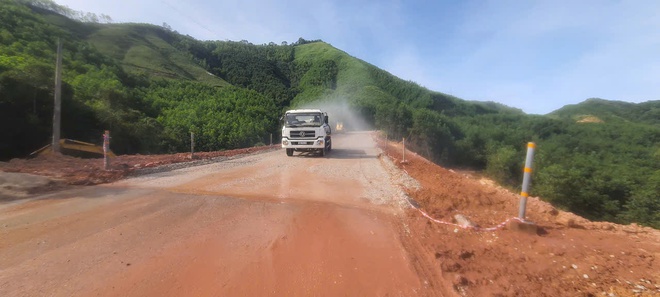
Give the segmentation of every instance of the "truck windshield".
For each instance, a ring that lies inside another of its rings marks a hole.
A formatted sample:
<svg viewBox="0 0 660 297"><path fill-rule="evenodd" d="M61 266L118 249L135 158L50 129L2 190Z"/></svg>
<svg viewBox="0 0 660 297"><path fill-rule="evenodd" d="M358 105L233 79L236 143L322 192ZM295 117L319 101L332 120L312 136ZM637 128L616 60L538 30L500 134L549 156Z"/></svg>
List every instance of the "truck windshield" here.
<svg viewBox="0 0 660 297"><path fill-rule="evenodd" d="M285 118L285 126L290 127L294 127L311 126L316 127L321 126L322 122L322 115L319 113L294 113L290 114L287 114Z"/></svg>

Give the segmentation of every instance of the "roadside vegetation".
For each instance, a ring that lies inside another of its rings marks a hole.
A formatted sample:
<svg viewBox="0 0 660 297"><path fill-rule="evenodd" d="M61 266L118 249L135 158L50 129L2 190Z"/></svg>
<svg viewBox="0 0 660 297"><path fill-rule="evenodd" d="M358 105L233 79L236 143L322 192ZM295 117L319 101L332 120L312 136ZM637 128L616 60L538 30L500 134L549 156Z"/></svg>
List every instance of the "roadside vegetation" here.
<svg viewBox="0 0 660 297"><path fill-rule="evenodd" d="M194 132L199 150L222 150L267 143L270 134L279 137L279 117L284 109L321 101L346 103L374 127L384 131L391 140L404 139L415 151L441 165L481 170L500 183L519 190L527 141L534 141L538 145L532 193L560 207L591 219L623 223L636 222L660 229L660 100L637 104L594 99L560 109L547 115L528 115L519 110L491 102L473 102L429 90L413 82L405 81L318 40L274 43L255 45L245 41L201 41L179 34L166 25L100 23L110 17L76 13L46 0L30 1L0 0L0 123L5 129L0 130L0 160L25 156L49 142L52 119L55 51L58 38L63 41L64 51L62 137L98 143L103 130L112 130L112 149L119 154L145 154L182 152L189 148L189 133Z"/></svg>

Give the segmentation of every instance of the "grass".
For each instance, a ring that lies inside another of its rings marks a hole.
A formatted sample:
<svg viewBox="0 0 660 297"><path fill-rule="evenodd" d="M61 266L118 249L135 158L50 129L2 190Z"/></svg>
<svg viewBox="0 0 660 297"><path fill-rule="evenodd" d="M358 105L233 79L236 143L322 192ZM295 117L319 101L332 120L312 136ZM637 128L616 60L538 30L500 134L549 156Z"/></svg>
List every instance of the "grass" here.
<svg viewBox="0 0 660 297"><path fill-rule="evenodd" d="M213 86L226 86L231 85L224 80L207 72L204 68L200 66L187 54L174 47L164 39L163 30L152 25L134 24L113 24L104 26L89 36L88 41L104 54L119 60L128 72L144 73L152 77L160 77L171 79L193 80L206 83Z"/></svg>
<svg viewBox="0 0 660 297"><path fill-rule="evenodd" d="M314 64L327 60L334 61L338 67L338 71L336 79L336 89L332 90L327 89L323 91L314 89L307 92L307 90L294 99L294 103L307 102L317 100L321 94L326 101L343 100L348 98L352 101L360 101L364 96L371 97L370 94L379 94L384 95L387 93L380 88L370 74L370 68L376 68L366 62L351 56L344 52L335 48L328 44L323 42L317 42L298 46L295 49L295 62L310 62Z"/></svg>
<svg viewBox="0 0 660 297"><path fill-rule="evenodd" d="M338 89L355 85L367 86L376 84L369 74L368 68L374 66L356 58L351 56L344 52L335 48L328 44L323 42L318 42L297 46L295 56L296 61L309 61L313 63L318 63L324 60L331 60L336 62L339 68L339 72L337 78Z"/></svg>

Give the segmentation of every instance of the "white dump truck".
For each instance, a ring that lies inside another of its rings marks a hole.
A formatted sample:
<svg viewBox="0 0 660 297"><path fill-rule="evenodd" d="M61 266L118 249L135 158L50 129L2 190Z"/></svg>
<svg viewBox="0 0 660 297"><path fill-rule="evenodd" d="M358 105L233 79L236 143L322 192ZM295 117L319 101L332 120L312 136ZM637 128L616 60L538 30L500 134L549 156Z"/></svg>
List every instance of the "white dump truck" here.
<svg viewBox="0 0 660 297"><path fill-rule="evenodd" d="M318 109L298 109L286 111L282 118L283 122L282 133L282 148L285 148L287 156L293 156L294 151L318 152L321 156L325 156L327 152L332 149L331 129L328 123L328 114Z"/></svg>

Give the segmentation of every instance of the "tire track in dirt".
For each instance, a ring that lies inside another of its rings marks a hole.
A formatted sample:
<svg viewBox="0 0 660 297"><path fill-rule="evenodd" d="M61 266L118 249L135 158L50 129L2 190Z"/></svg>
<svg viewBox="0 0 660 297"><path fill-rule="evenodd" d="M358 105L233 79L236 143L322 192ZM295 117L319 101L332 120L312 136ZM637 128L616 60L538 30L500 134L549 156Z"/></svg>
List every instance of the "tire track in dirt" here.
<svg viewBox="0 0 660 297"><path fill-rule="evenodd" d="M3 291L7 290L3 296L23 295L27 292L60 295L74 295L84 288L121 271L131 265L139 265L145 255L155 252L171 243L172 239L184 240L201 225L206 225L203 210L210 201L184 199L176 203L171 203L172 197L155 197L146 195L138 205L132 201L123 201L111 204L105 204L96 209L65 217L61 220L52 220L47 224L57 226L44 236L38 236L31 240L6 250L2 250L3 259L10 259L3 262L1 282ZM13 241L10 233L6 240ZM223 202L224 207L231 206ZM59 286L60 282L67 285ZM38 281L26 281L33 279Z"/></svg>
<svg viewBox="0 0 660 297"><path fill-rule="evenodd" d="M10 235L9 244L0 248L0 257L21 254L17 260L6 264L0 277L0 296L42 295L71 296L141 296L292 295L390 295L407 296L432 295L421 282L398 234L398 225L402 214L397 190L391 187L388 174L382 169L370 134L349 134L336 138L334 151L326 158L304 155L287 158L282 150L198 167L158 173L103 186L62 192L60 197L49 197L48 203L37 201L2 209L16 222L26 222L30 232L22 233L17 224L1 230ZM45 239L53 244L38 246Z"/></svg>

